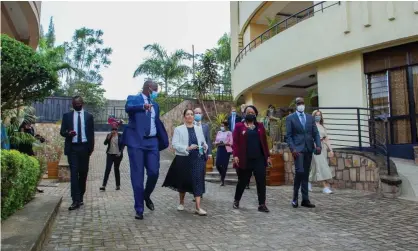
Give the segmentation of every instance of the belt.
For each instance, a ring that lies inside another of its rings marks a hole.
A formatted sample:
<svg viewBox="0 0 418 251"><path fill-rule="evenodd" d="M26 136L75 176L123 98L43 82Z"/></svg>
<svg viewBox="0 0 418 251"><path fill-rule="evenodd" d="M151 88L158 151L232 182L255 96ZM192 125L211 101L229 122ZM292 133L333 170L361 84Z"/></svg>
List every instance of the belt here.
<svg viewBox="0 0 418 251"><path fill-rule="evenodd" d="M157 136L144 136L145 139L148 139L157 138Z"/></svg>

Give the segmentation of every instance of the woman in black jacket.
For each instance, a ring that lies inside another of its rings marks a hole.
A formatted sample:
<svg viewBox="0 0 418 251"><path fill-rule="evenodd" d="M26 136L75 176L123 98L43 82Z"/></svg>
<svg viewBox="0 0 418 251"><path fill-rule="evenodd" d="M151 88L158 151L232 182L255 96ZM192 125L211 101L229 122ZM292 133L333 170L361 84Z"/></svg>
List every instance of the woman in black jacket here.
<svg viewBox="0 0 418 251"><path fill-rule="evenodd" d="M104 142L105 145L108 145L106 152L107 153L106 164L106 168L102 186L100 189L101 191L105 191L110 172L113 164L114 164L114 169L116 184L116 190L120 190L120 171L119 167L123 157L124 144L122 142L122 133L118 132L118 128L121 122L116 120L115 122L111 123L112 128L111 133L108 134Z"/></svg>

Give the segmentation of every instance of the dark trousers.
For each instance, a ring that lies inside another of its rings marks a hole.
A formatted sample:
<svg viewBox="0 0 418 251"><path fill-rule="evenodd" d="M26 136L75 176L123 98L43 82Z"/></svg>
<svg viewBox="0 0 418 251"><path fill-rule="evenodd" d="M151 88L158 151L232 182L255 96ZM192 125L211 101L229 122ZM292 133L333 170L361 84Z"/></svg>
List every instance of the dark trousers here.
<svg viewBox="0 0 418 251"><path fill-rule="evenodd" d="M258 197L259 205L265 204L266 198L266 169L264 157L261 157L256 159L248 159L246 168L244 169L237 168L238 182L236 188L235 197L235 201L240 201L246 187L249 183L253 173L256 181L257 193Z"/></svg>
<svg viewBox="0 0 418 251"><path fill-rule="evenodd" d="M160 154L159 150L147 150L136 148L128 147L128 152L130 163L131 181L133 189L135 203L134 208L138 214L142 214L144 210L144 199L148 199L153 191L155 187L158 180L159 175L160 161ZM147 173L147 181L144 190L144 172L145 168Z"/></svg>
<svg viewBox="0 0 418 251"><path fill-rule="evenodd" d="M302 152L299 156L295 158L295 168L294 185L293 200L297 202L298 198L299 189L301 189L302 196L302 200L305 201L309 201L308 186L310 169L312 158L312 153L306 152Z"/></svg>
<svg viewBox="0 0 418 251"><path fill-rule="evenodd" d="M111 171L112 166L114 163L114 169L116 184L117 187L120 186L120 165L122 158L122 156L118 156L114 154L107 154L106 163L106 168L104 177L103 182L103 186L104 188L107 184L108 179Z"/></svg>
<svg viewBox="0 0 418 251"><path fill-rule="evenodd" d="M89 161L90 157L88 148L88 144L74 144L71 146L71 150L68 156L68 161L70 166L71 178L71 196L74 203L78 203L83 201L83 197L85 193L86 189L86 183L88 174L89 166Z"/></svg>

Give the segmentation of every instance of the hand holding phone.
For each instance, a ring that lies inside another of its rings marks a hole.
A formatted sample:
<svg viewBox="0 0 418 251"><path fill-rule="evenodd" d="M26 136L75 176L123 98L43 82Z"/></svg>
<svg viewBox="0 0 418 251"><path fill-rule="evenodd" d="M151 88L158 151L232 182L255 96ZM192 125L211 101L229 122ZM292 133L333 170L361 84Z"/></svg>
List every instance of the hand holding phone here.
<svg viewBox="0 0 418 251"><path fill-rule="evenodd" d="M76 136L77 134L74 130L70 130L72 131L69 131L69 135L72 137Z"/></svg>

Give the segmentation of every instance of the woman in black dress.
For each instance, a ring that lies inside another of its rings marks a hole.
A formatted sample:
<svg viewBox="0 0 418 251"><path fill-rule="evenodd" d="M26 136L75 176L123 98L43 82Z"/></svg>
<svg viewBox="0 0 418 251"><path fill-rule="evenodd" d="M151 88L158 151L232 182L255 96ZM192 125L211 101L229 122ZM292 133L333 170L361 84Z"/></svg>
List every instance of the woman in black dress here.
<svg viewBox="0 0 418 251"><path fill-rule="evenodd" d="M196 208L195 213L202 216L207 215L206 211L200 207L201 197L205 191L205 182L204 178L205 174L205 169L207 145L201 127L196 126L193 124L194 118L194 112L190 109L186 109L183 114L185 123L175 128L172 143L173 148L175 149L176 155L169 169L162 187L168 187L179 192L180 202L178 208L179 212L184 210L184 201L185 193L188 192L193 194L195 198Z"/></svg>

